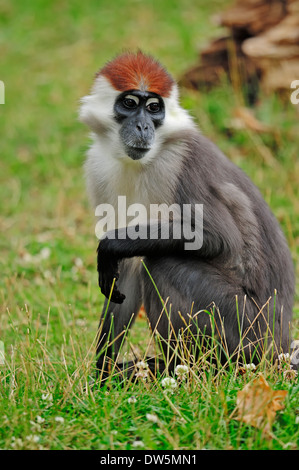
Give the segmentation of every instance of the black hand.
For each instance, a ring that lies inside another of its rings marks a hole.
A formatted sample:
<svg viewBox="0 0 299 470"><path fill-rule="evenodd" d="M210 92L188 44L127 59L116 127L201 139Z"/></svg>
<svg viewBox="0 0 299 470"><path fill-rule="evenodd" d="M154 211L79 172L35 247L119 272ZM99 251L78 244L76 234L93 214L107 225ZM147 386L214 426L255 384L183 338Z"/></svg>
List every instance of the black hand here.
<svg viewBox="0 0 299 470"><path fill-rule="evenodd" d="M120 293L117 287L116 282L119 278L118 265L118 259L110 255L106 255L103 251L99 245L98 252L98 260L97 264L98 274L98 282L102 293L109 299L109 297L112 302L120 304L125 300L125 295ZM112 285L113 286L113 290L111 294ZM113 285L114 278L115 279L114 286Z"/></svg>

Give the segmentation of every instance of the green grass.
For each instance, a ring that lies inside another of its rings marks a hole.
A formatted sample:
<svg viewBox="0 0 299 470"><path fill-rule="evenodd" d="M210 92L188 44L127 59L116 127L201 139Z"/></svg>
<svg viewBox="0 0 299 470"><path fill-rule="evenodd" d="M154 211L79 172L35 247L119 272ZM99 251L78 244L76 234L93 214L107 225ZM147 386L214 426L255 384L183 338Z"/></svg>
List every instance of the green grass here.
<svg viewBox="0 0 299 470"><path fill-rule="evenodd" d="M210 20L224 2L153 0L147 3L136 0L111 2L99 1L46 1L22 2L3 0L0 6L1 79L5 84L5 105L0 105L1 129L0 191L1 211L1 268L0 289L1 307L0 338L5 348L5 364L0 367L0 449L138 449L141 441L145 449L294 449L298 444L298 380L287 381L276 370L266 368L264 372L272 388L289 390L284 410L278 413L273 428L273 439L266 439L261 431L229 418L236 405L237 392L253 377L248 374L242 376L222 371L215 381L211 370L192 375L173 395L164 395L160 380L112 388L90 389L88 385L94 366L94 342L103 299L98 290L95 268L96 239L94 233L94 219L85 194L82 166L88 142L88 132L77 120L78 99L88 92L95 72L106 61L124 48L141 48L157 56L177 78L196 61L199 47L220 31ZM182 89L182 103L192 114L202 129L232 160L246 171L260 189L280 222L288 240L299 279L299 211L298 110L287 101L282 102L277 96L261 96L255 111L257 118L272 127L271 132L260 135L252 131L236 129L231 125L238 102L237 94L228 83L206 93L194 93ZM139 318L130 337L135 349L143 351L148 347L140 339L149 336L146 322ZM299 303L298 282L294 311L294 337L299 337ZM157 422L149 421L147 414L157 416ZM135 403L127 402L131 396L137 397Z"/></svg>

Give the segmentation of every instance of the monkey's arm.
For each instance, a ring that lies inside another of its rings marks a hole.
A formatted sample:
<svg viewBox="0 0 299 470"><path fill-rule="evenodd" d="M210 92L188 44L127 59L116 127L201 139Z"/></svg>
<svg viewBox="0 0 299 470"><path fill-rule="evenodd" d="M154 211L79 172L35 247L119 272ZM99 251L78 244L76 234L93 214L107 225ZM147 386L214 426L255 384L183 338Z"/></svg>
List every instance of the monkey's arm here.
<svg viewBox="0 0 299 470"><path fill-rule="evenodd" d="M100 240L97 251L97 260L98 280L99 286L103 294L113 302L118 303L122 303L126 296L118 291L116 283L119 277L118 268L119 261L124 258L128 258L136 256L160 256L183 251L182 246L182 240L173 240L170 228L170 234L171 240L161 238L161 225L159 224L157 229L157 233L154 235L150 225L141 227L144 236L132 240L133 231L133 227L126 227L107 232ZM111 291L114 278L115 280L112 294ZM134 229L140 228L138 225Z"/></svg>
<svg viewBox="0 0 299 470"><path fill-rule="evenodd" d="M190 242L190 239L186 239L183 235L179 238L175 238L173 222L169 224L169 235L166 239L162 223L157 223L154 227L150 224L142 227L138 226L134 227L135 229L139 228L138 233L143 235L135 238L131 237L136 231L131 227L125 227L108 232L100 241L97 252L97 264L99 285L103 294L108 298L111 294L111 302L122 303L126 296L118 291L116 283L118 276L118 264L121 259L138 256L153 257L159 257L173 255L180 255L212 259L221 255L225 257L231 257L233 253L239 252L241 243L239 233L235 226L230 226L227 222L215 225L215 221L211 222L208 220L204 225L202 237L202 243L198 249L190 251L185 249L186 243ZM113 292L111 293L114 278L115 282Z"/></svg>

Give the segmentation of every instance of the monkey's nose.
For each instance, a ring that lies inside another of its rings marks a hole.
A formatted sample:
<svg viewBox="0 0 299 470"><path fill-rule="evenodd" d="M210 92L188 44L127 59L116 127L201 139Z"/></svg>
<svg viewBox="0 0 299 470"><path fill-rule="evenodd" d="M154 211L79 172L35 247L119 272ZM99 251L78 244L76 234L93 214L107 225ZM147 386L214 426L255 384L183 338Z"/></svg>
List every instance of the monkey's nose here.
<svg viewBox="0 0 299 470"><path fill-rule="evenodd" d="M136 126L138 130L142 131L143 130L147 130L148 128L148 124L146 123L142 123L141 122L137 123L137 126Z"/></svg>
<svg viewBox="0 0 299 470"><path fill-rule="evenodd" d="M141 137L146 138L148 134L148 129L149 127L147 123L138 122L136 126L136 128L138 132L141 136Z"/></svg>

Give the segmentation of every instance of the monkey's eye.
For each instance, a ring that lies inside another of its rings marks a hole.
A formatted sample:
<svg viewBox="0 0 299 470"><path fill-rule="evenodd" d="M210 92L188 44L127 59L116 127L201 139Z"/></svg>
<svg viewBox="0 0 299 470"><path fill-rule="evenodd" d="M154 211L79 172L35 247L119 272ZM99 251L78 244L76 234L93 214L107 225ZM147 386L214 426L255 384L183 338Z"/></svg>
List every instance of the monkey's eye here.
<svg viewBox="0 0 299 470"><path fill-rule="evenodd" d="M147 109L152 112L158 112L160 110L160 106L159 103L151 103L151 104L147 106Z"/></svg>
<svg viewBox="0 0 299 470"><path fill-rule="evenodd" d="M156 98L151 98L147 101L146 106L146 107L150 112L155 113L159 111L160 111L161 107L160 106L159 100Z"/></svg>
<svg viewBox="0 0 299 470"><path fill-rule="evenodd" d="M130 109L134 109L138 106L139 100L136 96L131 95L127 95L124 99L123 101L123 105L127 108Z"/></svg>
<svg viewBox="0 0 299 470"><path fill-rule="evenodd" d="M134 100L130 99L125 99L123 102L126 108L132 109L136 107L136 102Z"/></svg>

